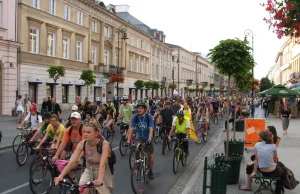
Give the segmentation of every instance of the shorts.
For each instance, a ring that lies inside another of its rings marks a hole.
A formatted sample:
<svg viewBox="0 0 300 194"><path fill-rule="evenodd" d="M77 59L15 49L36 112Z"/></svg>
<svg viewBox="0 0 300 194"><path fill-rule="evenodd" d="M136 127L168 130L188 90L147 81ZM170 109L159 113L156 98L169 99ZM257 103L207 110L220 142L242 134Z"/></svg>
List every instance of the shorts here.
<svg viewBox="0 0 300 194"><path fill-rule="evenodd" d="M153 154L154 152L154 145L152 140L150 145L145 144L145 148L144 149L147 154ZM138 145L136 144L142 143L146 143L146 140L144 140L140 137L136 137L135 142L136 147Z"/></svg>
<svg viewBox="0 0 300 194"><path fill-rule="evenodd" d="M80 178L79 185L82 185L95 180L98 176L98 169L96 168L92 169L88 167L86 167ZM111 193L111 189L109 188L103 183L103 186L97 187L94 188L101 194L109 194Z"/></svg>

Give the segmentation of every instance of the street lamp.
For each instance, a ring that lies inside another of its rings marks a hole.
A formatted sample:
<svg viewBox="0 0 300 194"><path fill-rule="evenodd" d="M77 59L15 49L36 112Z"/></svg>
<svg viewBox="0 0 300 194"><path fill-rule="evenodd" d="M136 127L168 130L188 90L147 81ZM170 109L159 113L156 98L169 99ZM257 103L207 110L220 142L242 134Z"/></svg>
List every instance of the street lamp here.
<svg viewBox="0 0 300 194"><path fill-rule="evenodd" d="M254 60L254 40L253 31L249 29L248 29L244 32L245 38L244 36L244 41L247 41L247 37L251 37L252 39L252 56ZM252 98L254 95L254 84L252 81ZM252 68L252 77L254 80L254 65Z"/></svg>

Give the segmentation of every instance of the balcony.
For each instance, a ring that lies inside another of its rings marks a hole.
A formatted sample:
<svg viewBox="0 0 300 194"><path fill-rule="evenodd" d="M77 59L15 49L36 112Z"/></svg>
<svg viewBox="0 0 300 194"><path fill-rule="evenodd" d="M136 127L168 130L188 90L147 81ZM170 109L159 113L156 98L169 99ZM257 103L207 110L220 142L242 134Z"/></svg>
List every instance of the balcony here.
<svg viewBox="0 0 300 194"><path fill-rule="evenodd" d="M115 74L119 73L119 74L123 75L127 74L125 72L125 68L123 67L119 67L119 72L117 71L118 67L111 65L108 66L106 65L102 66L95 66L94 71L97 73L111 74Z"/></svg>

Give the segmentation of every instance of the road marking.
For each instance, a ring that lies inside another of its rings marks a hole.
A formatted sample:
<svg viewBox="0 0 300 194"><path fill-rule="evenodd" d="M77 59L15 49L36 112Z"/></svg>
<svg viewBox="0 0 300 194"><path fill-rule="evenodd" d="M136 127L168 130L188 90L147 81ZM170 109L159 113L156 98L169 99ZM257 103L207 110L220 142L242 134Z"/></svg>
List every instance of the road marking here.
<svg viewBox="0 0 300 194"><path fill-rule="evenodd" d="M1 193L0 194L5 194L12 193L12 192L24 187L29 185L29 183L24 183L26 184L23 184L8 190Z"/></svg>
<svg viewBox="0 0 300 194"><path fill-rule="evenodd" d="M119 147L116 147L112 149L113 151L117 149L119 149ZM1 193L0 192L0 194L1 194Z"/></svg>

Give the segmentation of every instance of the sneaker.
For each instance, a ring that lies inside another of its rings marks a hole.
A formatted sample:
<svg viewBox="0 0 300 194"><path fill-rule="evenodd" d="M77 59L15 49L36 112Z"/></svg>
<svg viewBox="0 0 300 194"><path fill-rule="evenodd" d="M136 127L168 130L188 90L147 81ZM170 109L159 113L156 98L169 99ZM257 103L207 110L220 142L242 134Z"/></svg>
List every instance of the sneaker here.
<svg viewBox="0 0 300 194"><path fill-rule="evenodd" d="M208 141L207 140L206 136L205 134L203 138L204 142Z"/></svg>
<svg viewBox="0 0 300 194"><path fill-rule="evenodd" d="M154 176L152 170L150 169L148 173L148 179L153 180L154 178Z"/></svg>

